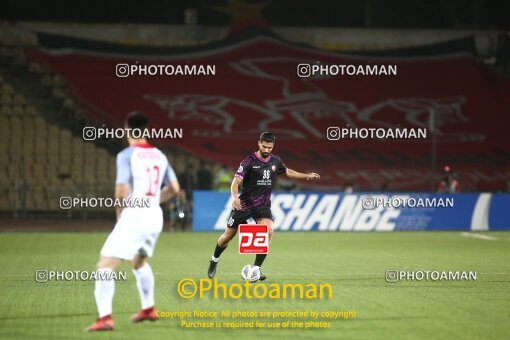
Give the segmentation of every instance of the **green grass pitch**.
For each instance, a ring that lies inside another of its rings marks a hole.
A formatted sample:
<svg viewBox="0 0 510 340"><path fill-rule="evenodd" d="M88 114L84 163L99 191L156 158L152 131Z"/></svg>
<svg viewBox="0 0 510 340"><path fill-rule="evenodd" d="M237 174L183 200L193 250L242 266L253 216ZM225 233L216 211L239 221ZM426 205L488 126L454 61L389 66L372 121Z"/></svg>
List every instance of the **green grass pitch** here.
<svg viewBox="0 0 510 340"><path fill-rule="evenodd" d="M161 311L188 311L199 310L290 311L307 310L330 311L352 310L358 314L354 319L332 321L330 329L182 329L179 320L163 319L153 323L131 324L128 317L139 308L139 299L131 269L125 264L119 269L128 271L127 281L117 283L113 309L116 328L113 332L86 335L82 330L97 318L93 294L94 282L58 281L35 283L34 273L37 269L60 270L92 270L107 233L0 233L2 255L0 284L1 288L0 339L196 339L213 336L224 339L258 338L263 339L390 339L508 339L510 332L510 232L489 233L491 240L466 237L457 232L333 233L275 233L271 251L263 267L269 278L268 283L329 283L333 285L333 300L265 300L183 299L176 294L177 283L182 277L203 278L216 240L220 233L162 233L151 262L156 281L156 308ZM384 278L386 269L419 270L463 270L478 271L478 281L422 281L387 283ZM219 264L217 277L221 283L241 283L240 272L242 265L253 262L253 256L237 254L237 240L225 251Z"/></svg>

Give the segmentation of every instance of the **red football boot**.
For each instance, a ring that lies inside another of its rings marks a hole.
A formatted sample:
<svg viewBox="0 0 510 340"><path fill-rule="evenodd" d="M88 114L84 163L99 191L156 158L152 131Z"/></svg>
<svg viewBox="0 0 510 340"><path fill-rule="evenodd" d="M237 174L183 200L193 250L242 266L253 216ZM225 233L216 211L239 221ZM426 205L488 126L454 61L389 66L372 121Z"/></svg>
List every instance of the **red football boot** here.
<svg viewBox="0 0 510 340"><path fill-rule="evenodd" d="M102 331L110 331L114 329L114 322L113 322L111 314L100 318L98 318L96 322L90 326L85 329L85 332Z"/></svg>
<svg viewBox="0 0 510 340"><path fill-rule="evenodd" d="M147 320L152 321L156 321L157 319L157 314L153 306L149 308L140 310L140 311L136 313L131 316L131 320L134 324L135 323L141 322Z"/></svg>

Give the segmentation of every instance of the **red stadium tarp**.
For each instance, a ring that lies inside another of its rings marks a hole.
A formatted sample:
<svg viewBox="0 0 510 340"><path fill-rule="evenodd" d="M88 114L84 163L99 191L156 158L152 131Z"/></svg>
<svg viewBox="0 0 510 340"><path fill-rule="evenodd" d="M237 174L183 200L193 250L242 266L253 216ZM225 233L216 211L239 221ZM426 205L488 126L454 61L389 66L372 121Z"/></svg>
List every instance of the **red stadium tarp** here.
<svg viewBox="0 0 510 340"><path fill-rule="evenodd" d="M135 46L128 52L103 49L99 43L96 49L64 46L32 49L29 54L32 59L48 64L67 79L77 97L93 111L114 119L104 120L120 127L127 112L141 110L149 113L154 127L183 128L183 139L157 140L158 145L174 145L195 154L236 168L243 157L256 148L256 139L261 131L273 131L277 137L275 153L281 156L289 167L302 171L314 170L324 175L320 185L338 187L350 181L365 189L377 189L383 182L398 190L428 190L432 142L430 130L426 139L387 140L373 139L344 139L332 141L326 139L327 127L378 128L428 128L431 111L436 113L438 168L447 163L457 171L465 188L502 189L510 179L510 141L504 130L510 124L510 80L497 75L470 55L451 55L417 58L383 58L341 55L287 42L271 36L255 36L199 48L137 54ZM396 64L399 70L397 76L347 76L297 77L297 65L303 63L315 64L319 61L323 64L381 65ZM154 76L134 75L127 77L116 77L116 65L124 63L135 65L215 65L216 74L207 76Z"/></svg>

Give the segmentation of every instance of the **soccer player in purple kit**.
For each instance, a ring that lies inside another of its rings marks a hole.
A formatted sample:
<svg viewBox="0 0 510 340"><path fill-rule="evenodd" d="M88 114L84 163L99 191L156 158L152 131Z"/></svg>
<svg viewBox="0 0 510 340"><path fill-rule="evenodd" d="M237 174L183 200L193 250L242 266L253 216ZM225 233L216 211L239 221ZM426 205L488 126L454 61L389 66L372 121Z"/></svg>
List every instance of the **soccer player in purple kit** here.
<svg viewBox="0 0 510 340"><path fill-rule="evenodd" d="M213 278L216 273L217 266L220 256L237 233L238 225L246 223L251 217L258 224L269 225L269 241L271 240L273 231L273 222L271 210L271 194L276 175L285 175L290 178L313 180L321 178L317 173L301 173L286 167L282 160L277 156L271 153L274 147L276 138L272 133L265 132L260 135L258 143L259 150L251 154L242 161L231 184L232 208L225 231L218 240L208 268L208 277ZM267 254L256 254L254 265L260 267L263 263ZM259 281L265 281L266 277L262 272ZM238 198L238 187L242 183L241 193Z"/></svg>

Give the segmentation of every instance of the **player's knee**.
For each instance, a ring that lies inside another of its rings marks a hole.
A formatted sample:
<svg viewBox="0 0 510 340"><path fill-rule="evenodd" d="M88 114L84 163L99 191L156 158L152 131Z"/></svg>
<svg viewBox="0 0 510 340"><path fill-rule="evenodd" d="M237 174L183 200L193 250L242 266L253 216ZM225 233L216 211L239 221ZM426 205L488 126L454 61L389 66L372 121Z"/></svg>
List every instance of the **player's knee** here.
<svg viewBox="0 0 510 340"><path fill-rule="evenodd" d="M97 263L96 266L96 270L110 268L108 269L114 270L116 267L119 261L117 261L113 259L105 257L101 257Z"/></svg>
<svg viewBox="0 0 510 340"><path fill-rule="evenodd" d="M142 261L133 261L132 266L135 270L137 270L144 266L145 262L145 260L140 260Z"/></svg>
<svg viewBox="0 0 510 340"><path fill-rule="evenodd" d="M106 262L104 258L102 257L101 257L96 264L96 269L101 269L106 268Z"/></svg>
<svg viewBox="0 0 510 340"><path fill-rule="evenodd" d="M132 261L132 266L134 269L138 269L142 267L145 263L147 258L145 257L140 256L136 256Z"/></svg>
<svg viewBox="0 0 510 340"><path fill-rule="evenodd" d="M231 241L233 237L230 235L226 233L224 233L223 236L223 243L225 243L226 244L230 242L230 239Z"/></svg>
<svg viewBox="0 0 510 340"><path fill-rule="evenodd" d="M108 262L103 260L99 260L96 265L96 268L97 270L109 268L111 267Z"/></svg>
<svg viewBox="0 0 510 340"><path fill-rule="evenodd" d="M221 243L224 243L223 244L223 246L227 245L234 237L236 235L231 233L225 232L220 239ZM220 244L220 245L221 246L222 244Z"/></svg>

